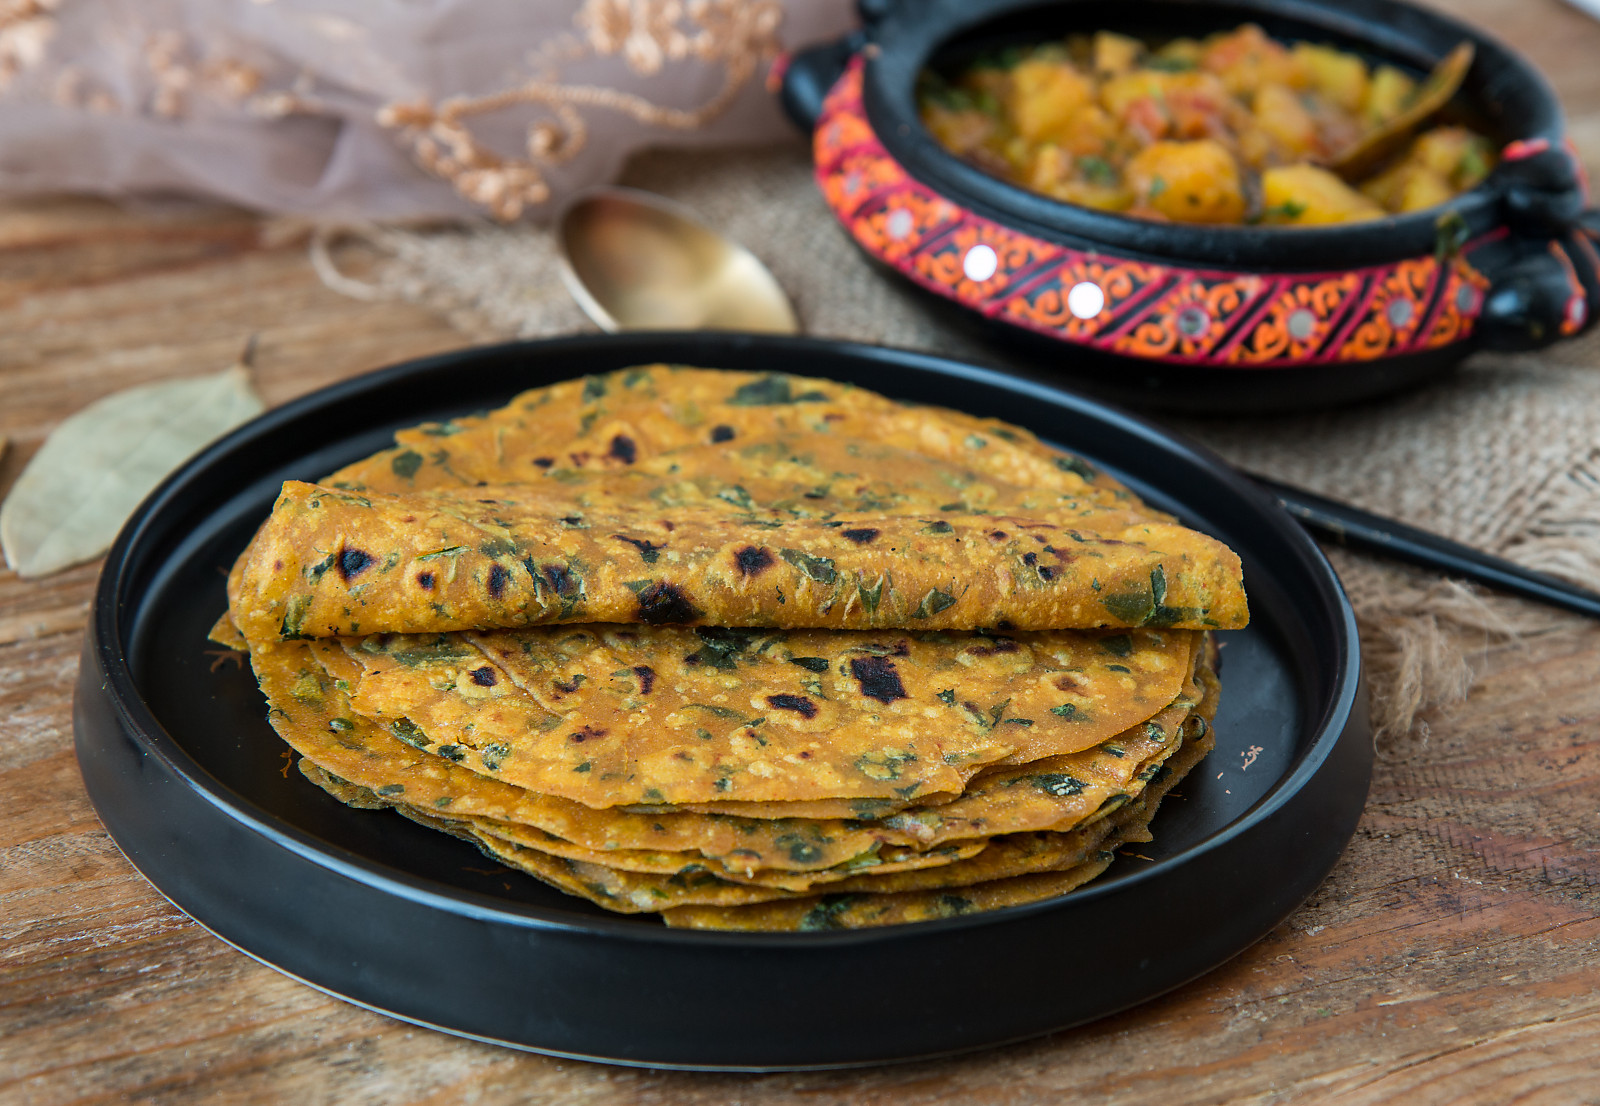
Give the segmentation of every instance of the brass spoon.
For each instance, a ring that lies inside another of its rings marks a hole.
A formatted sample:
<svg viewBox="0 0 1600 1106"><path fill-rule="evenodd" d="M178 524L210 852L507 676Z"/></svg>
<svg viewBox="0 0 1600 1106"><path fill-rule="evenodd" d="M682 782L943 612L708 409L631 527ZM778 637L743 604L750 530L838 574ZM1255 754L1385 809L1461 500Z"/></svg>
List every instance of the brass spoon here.
<svg viewBox="0 0 1600 1106"><path fill-rule="evenodd" d="M1474 59L1475 49L1472 43L1463 41L1436 65L1424 82L1414 93L1408 106L1392 119L1369 131L1333 158L1326 166L1348 183L1358 181L1399 148L1415 129L1449 102L1461 86Z"/></svg>
<svg viewBox="0 0 1600 1106"><path fill-rule="evenodd" d="M701 224L687 209L651 193L626 188L601 188L582 193L562 212L556 234L564 282L585 313L605 331L648 329L714 329L796 333L800 327L787 297L770 272L750 251Z"/></svg>

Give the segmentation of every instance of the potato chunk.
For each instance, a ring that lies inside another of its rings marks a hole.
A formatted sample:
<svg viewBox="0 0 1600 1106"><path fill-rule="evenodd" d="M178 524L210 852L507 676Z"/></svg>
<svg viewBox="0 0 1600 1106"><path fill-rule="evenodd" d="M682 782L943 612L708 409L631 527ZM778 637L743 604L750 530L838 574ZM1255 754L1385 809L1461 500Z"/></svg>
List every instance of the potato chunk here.
<svg viewBox="0 0 1600 1106"><path fill-rule="evenodd" d="M1366 65L1359 56L1327 47L1301 42L1294 45L1292 53L1310 78L1314 89L1345 110L1353 112L1360 110L1367 99L1370 81Z"/></svg>
<svg viewBox="0 0 1600 1106"><path fill-rule="evenodd" d="M1099 90L1100 102L1113 118L1122 119L1134 103L1144 99L1163 100L1165 95L1164 74L1153 70L1142 69L1130 73L1112 77L1102 83Z"/></svg>
<svg viewBox="0 0 1600 1106"><path fill-rule="evenodd" d="M1403 212L1418 211L1444 203L1451 199L1455 193L1446 177L1425 167L1418 167L1406 182L1400 197L1399 210Z"/></svg>
<svg viewBox="0 0 1600 1106"><path fill-rule="evenodd" d="M1219 75L1231 93L1251 95L1265 83L1283 84L1296 88L1304 88L1309 83L1308 76L1285 47L1268 37L1257 24L1244 24L1234 31L1212 36L1206 40L1201 59L1202 67Z"/></svg>
<svg viewBox="0 0 1600 1106"><path fill-rule="evenodd" d="M1487 140L1461 127L1438 127L1424 133L1414 141L1403 159L1361 184L1361 191L1392 212L1406 212L1420 210L1440 204L1480 183L1494 165L1494 151Z"/></svg>
<svg viewBox="0 0 1600 1106"><path fill-rule="evenodd" d="M1494 152L1491 142L1462 127L1446 126L1433 128L1419 136L1413 144L1407 160L1419 163L1445 179L1454 190L1466 190L1480 183L1494 165Z"/></svg>
<svg viewBox="0 0 1600 1106"><path fill-rule="evenodd" d="M1116 211L1127 211L1135 200L1130 189L1120 184L1104 184L1092 181L1069 180L1053 189L1051 195L1063 201L1101 210Z"/></svg>
<svg viewBox="0 0 1600 1106"><path fill-rule="evenodd" d="M1376 126L1398 115L1412 95L1415 89L1415 83L1411 77L1391 66L1378 66L1371 78L1366 98L1361 107L1361 113L1368 126Z"/></svg>
<svg viewBox="0 0 1600 1106"><path fill-rule="evenodd" d="M1193 141L1163 141L1154 143L1133 157L1126 167L1125 181L1136 195L1136 204L1176 221L1194 223L1237 223L1243 216L1245 204L1240 173L1234 158L1222 144L1211 138Z"/></svg>
<svg viewBox="0 0 1600 1106"><path fill-rule="evenodd" d="M1373 200L1352 188L1330 171L1305 163L1267 169L1262 175L1263 221L1270 223L1300 225L1330 224L1383 217L1386 213Z"/></svg>
<svg viewBox="0 0 1600 1106"><path fill-rule="evenodd" d="M1294 92L1280 84L1270 83L1262 86L1256 94L1254 112L1256 124L1275 144L1286 157L1298 159L1316 150L1318 139L1315 121Z"/></svg>
<svg viewBox="0 0 1600 1106"><path fill-rule="evenodd" d="M1094 72L1103 76L1126 72L1132 68L1144 51L1144 45L1137 39L1111 32L1102 31L1096 33L1093 40Z"/></svg>
<svg viewBox="0 0 1600 1106"><path fill-rule="evenodd" d="M1031 141L1051 140L1068 127L1075 113L1094 100L1094 87L1091 81L1068 62L1049 59L1031 59L1020 63L1012 70L1007 106L1017 132Z"/></svg>
<svg viewBox="0 0 1600 1106"><path fill-rule="evenodd" d="M977 109L954 110L936 105L923 108L923 122L941 145L960 156L966 156L992 140L997 130L995 118Z"/></svg>

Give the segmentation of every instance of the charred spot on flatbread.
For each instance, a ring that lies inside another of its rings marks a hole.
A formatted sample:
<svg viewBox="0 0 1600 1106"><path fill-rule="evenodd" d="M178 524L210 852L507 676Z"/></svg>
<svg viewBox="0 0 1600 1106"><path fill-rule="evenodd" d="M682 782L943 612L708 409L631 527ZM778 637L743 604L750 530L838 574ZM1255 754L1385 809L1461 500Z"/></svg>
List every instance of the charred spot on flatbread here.
<svg viewBox="0 0 1600 1106"><path fill-rule="evenodd" d="M818 712L817 706L806 696L789 694L776 694L765 697L767 704L774 709L794 712L807 719L814 718Z"/></svg>
<svg viewBox="0 0 1600 1106"><path fill-rule="evenodd" d="M504 567L497 563L490 566L486 581L486 589L490 597L497 600L503 597L510 575Z"/></svg>
<svg viewBox="0 0 1600 1106"><path fill-rule="evenodd" d="M746 546L734 552L734 558L737 569L741 576L749 577L758 575L775 563L775 559L768 549L755 546Z"/></svg>
<svg viewBox="0 0 1600 1106"><path fill-rule="evenodd" d="M374 563L374 558L363 550L346 548L339 553L338 563L338 569L342 578L347 581L360 574Z"/></svg>
<svg viewBox="0 0 1600 1106"><path fill-rule="evenodd" d="M676 585L665 581L654 581L639 591L637 597L637 620L647 624L678 623L694 622L702 614L684 591Z"/></svg>
<svg viewBox="0 0 1600 1106"><path fill-rule="evenodd" d="M886 704L908 697L899 674L890 660L883 655L852 659L849 663L851 673L859 683L861 693L865 696Z"/></svg>
<svg viewBox="0 0 1600 1106"><path fill-rule="evenodd" d="M530 576L540 582L561 599L575 598L581 590L581 578L566 565L558 562L550 562L541 566L535 564L531 558L525 558L523 563Z"/></svg>
<svg viewBox="0 0 1600 1106"><path fill-rule="evenodd" d="M623 434L616 434L611 440L607 455L625 464L633 464L637 457L637 446L633 439Z"/></svg>

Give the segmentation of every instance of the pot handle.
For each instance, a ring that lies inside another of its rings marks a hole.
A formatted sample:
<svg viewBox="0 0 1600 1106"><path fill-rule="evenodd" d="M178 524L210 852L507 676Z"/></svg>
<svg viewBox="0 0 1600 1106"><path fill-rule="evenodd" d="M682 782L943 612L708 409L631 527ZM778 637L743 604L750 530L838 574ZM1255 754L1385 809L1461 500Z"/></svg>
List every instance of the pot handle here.
<svg viewBox="0 0 1600 1106"><path fill-rule="evenodd" d="M780 104L793 123L807 135L814 129L827 94L843 74L851 58L865 43L865 33L858 31L837 41L807 48L794 55L789 61L779 89Z"/></svg>
<svg viewBox="0 0 1600 1106"><path fill-rule="evenodd" d="M1501 172L1507 177L1503 200L1509 236L1488 249L1483 270L1490 281L1474 331L1481 348L1511 351L1536 350L1587 329L1600 311L1600 209L1584 209L1586 191L1581 170L1571 148L1538 140L1510 144Z"/></svg>
<svg viewBox="0 0 1600 1106"><path fill-rule="evenodd" d="M799 52L790 59L784 73L779 91L781 105L794 124L807 134L814 130L825 97L843 73L852 56L865 47L870 33L877 24L891 15L902 0L856 0L856 8L862 23L861 29L835 42L812 47Z"/></svg>

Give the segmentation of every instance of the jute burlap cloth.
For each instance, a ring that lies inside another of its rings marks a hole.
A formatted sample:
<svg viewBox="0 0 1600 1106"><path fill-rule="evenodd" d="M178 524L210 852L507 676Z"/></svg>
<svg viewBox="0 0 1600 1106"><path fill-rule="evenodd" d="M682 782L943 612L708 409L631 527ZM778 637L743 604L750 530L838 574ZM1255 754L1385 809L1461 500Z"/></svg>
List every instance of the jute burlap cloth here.
<svg viewBox="0 0 1600 1106"><path fill-rule="evenodd" d="M1401 397L1319 413L1268 419L1184 419L1163 416L1163 421L1248 469L1366 507L1536 568L1588 584L1600 576L1600 332L1534 355L1478 355L1441 383ZM990 364L1006 364L1006 357L942 321L869 267L827 211L811 179L806 150L795 146L772 150L641 155L631 163L622 183L672 196L757 252L792 296L806 332L927 350ZM1577 618L1335 548L1328 551L1358 611L1381 735L1425 725L1426 710L1463 699L1474 681L1474 662L1488 644L1514 636L1574 631ZM327 234L313 243L313 259L330 285L362 298L402 298L438 307L472 340L491 341L595 329L571 301L558 276L552 237L539 227L482 225L427 230L363 227L352 232L385 255L374 280L358 282L341 275Z"/></svg>

